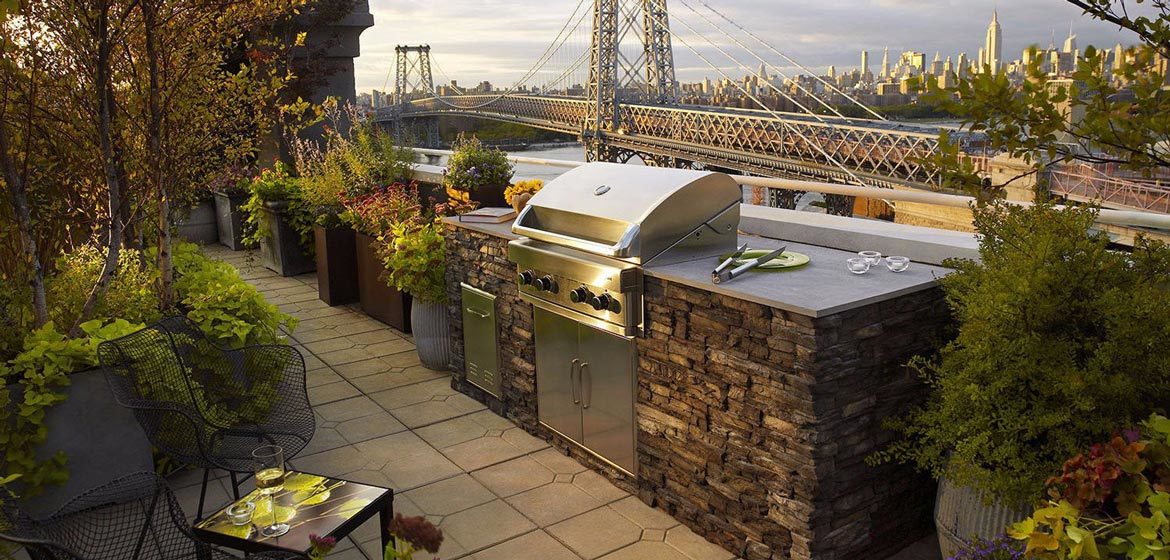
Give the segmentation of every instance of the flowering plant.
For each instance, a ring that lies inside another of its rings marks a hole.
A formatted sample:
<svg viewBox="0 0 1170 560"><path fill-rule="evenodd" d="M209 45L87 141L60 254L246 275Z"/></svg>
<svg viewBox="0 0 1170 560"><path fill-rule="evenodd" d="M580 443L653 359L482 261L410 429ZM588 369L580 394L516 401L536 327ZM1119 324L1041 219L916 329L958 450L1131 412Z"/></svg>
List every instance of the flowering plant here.
<svg viewBox="0 0 1170 560"><path fill-rule="evenodd" d="M374 237L380 237L391 231L394 224L419 221L421 214L421 207L417 185L413 182L409 184L398 183L377 187L370 193L344 198L343 203L344 210L341 215L341 220L351 225L356 231Z"/></svg>
<svg viewBox="0 0 1170 560"><path fill-rule="evenodd" d="M264 210L266 205L277 204L284 204L283 216L286 222L298 234L301 247L311 255L314 248L313 226L314 220L312 211L302 197L301 184L299 179L291 175L287 166L278 160L272 167L262 170L259 175L253 178L249 185L251 196L240 208L244 214L244 241L246 245L254 247L271 235L271 225Z"/></svg>
<svg viewBox="0 0 1170 560"><path fill-rule="evenodd" d="M1001 535L993 539L988 540L982 539L976 539L969 543L969 547L948 558L947 560L1022 560L1025 556L1025 549L1021 544L1006 535Z"/></svg>
<svg viewBox="0 0 1170 560"><path fill-rule="evenodd" d="M468 200L471 193L482 188L493 187L501 187L508 185L513 175L514 169L504 152L498 149L486 147L475 136L468 138L461 134L453 144L453 153L450 157L443 178L444 186L449 197L461 200Z"/></svg>
<svg viewBox="0 0 1170 560"><path fill-rule="evenodd" d="M1026 543L1027 556L1047 560L1119 558L1139 559L1168 557L1170 549L1170 419L1154 414L1142 424L1141 430L1128 430L1116 435L1108 442L1093 445L1088 452L1066 461L1061 474L1048 480L1048 499L1037 507L1032 516L1012 526L1009 531L1010 537Z"/></svg>
<svg viewBox="0 0 1170 560"><path fill-rule="evenodd" d="M310 560L322 560L337 546L337 539L334 537L321 537L315 534L310 534L309 537L311 547L308 553Z"/></svg>
<svg viewBox="0 0 1170 560"><path fill-rule="evenodd" d="M384 551L384 560L413 560L413 554L421 549L433 554L438 552L443 541L443 531L421 516L413 517L404 517L401 513L397 513L387 528L398 542L387 546Z"/></svg>
<svg viewBox="0 0 1170 560"><path fill-rule="evenodd" d="M505 200L510 205L515 205L515 197L524 194L535 194L543 188L544 182L539 179L531 179L517 182L508 187L504 193Z"/></svg>
<svg viewBox="0 0 1170 560"><path fill-rule="evenodd" d="M236 164L224 168L210 178L207 185L207 190L212 193L220 193L231 196L246 193L255 175L255 170L250 167Z"/></svg>

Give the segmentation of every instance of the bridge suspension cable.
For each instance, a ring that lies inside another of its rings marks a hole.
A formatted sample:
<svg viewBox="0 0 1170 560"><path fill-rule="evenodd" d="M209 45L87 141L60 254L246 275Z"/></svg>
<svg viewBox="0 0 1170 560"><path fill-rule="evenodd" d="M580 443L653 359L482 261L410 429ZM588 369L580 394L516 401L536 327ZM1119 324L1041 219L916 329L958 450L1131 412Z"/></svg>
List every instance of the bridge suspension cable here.
<svg viewBox="0 0 1170 560"><path fill-rule="evenodd" d="M838 88L833 84L821 78L819 75L775 48L752 32L713 8L705 0L698 0L702 5L730 24L734 26L771 51L807 73L818 81L844 97L848 100L880 120L887 120L886 118L858 100L854 98ZM749 52L753 52L750 50L745 48Z"/></svg>

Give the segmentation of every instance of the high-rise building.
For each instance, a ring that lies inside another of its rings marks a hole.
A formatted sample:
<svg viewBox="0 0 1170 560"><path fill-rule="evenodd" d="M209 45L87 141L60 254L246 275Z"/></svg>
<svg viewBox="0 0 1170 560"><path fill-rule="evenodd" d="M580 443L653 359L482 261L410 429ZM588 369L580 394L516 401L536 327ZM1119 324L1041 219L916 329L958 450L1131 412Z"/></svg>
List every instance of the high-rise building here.
<svg viewBox="0 0 1170 560"><path fill-rule="evenodd" d="M828 77L831 78L836 78L837 73L836 72L836 68L834 65L830 65L828 69Z"/></svg>
<svg viewBox="0 0 1170 560"><path fill-rule="evenodd" d="M1002 58L1002 30L998 20L997 10L995 10L987 31L985 42L984 51L986 59L982 63L989 66L991 72L998 72Z"/></svg>
<svg viewBox="0 0 1170 560"><path fill-rule="evenodd" d="M1076 36L1073 32L1071 26L1070 27L1069 34L1063 44L1062 53L1067 54L1072 54L1077 51Z"/></svg>
<svg viewBox="0 0 1170 560"><path fill-rule="evenodd" d="M1113 71L1118 72L1123 69L1125 62L1125 53L1121 44L1118 42L1114 48L1113 59Z"/></svg>
<svg viewBox="0 0 1170 560"><path fill-rule="evenodd" d="M882 80L890 78L889 50L888 45L884 50L883 54L881 70L881 76Z"/></svg>
<svg viewBox="0 0 1170 560"><path fill-rule="evenodd" d="M966 53L964 52L959 55L957 62L957 76L962 78L966 77L969 71L970 65L970 61L969 61Z"/></svg>
<svg viewBox="0 0 1170 560"><path fill-rule="evenodd" d="M936 50L936 54L930 66L930 74L934 76L938 76L942 74L943 70L943 62L941 58L941 53Z"/></svg>
<svg viewBox="0 0 1170 560"><path fill-rule="evenodd" d="M863 78L870 72L869 63L869 54L867 50L861 50L861 63L860 72Z"/></svg>

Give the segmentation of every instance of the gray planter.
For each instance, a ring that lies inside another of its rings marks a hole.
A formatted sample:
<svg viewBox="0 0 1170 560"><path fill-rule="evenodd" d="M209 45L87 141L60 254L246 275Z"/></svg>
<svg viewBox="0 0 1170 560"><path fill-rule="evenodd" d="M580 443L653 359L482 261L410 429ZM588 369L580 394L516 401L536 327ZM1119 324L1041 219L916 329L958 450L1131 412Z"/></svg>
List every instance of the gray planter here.
<svg viewBox="0 0 1170 560"><path fill-rule="evenodd" d="M191 207L187 216L177 224L177 235L182 239L202 245L218 242L219 236L215 206L212 200L204 200Z"/></svg>
<svg viewBox="0 0 1170 560"><path fill-rule="evenodd" d="M66 399L48 410L44 421L47 431L47 439L38 451L38 459L48 459L58 452L65 452L69 474L66 484L55 486L47 486L43 492L22 505L23 509L36 519L48 517L71 499L87 491L134 472L153 472L154 468L151 446L138 422L130 411L117 403L102 371L96 368L69 375L70 385L65 389Z"/></svg>
<svg viewBox="0 0 1170 560"><path fill-rule="evenodd" d="M948 558L969 547L969 543L973 538L992 539L1004 533L1008 526L1027 517L1030 513L1026 507L1011 508L997 502L987 505L980 494L973 489L955 485L945 477L939 480L934 517L941 553L944 558Z"/></svg>
<svg viewBox="0 0 1170 560"><path fill-rule="evenodd" d="M451 353L449 319L446 305L442 303L426 302L416 298L412 300L410 320L417 353L423 366L433 370L444 371L448 370Z"/></svg>
<svg viewBox="0 0 1170 560"><path fill-rule="evenodd" d="M238 251L244 249L243 236L243 213L240 208L250 196L246 193L230 195L216 192L214 197L216 222L217 226L219 243L233 250Z"/></svg>
<svg viewBox="0 0 1170 560"><path fill-rule="evenodd" d="M262 262L264 266L285 277L313 272L316 267L315 261L301 244L299 234L290 227L285 218L286 202L265 203L264 211L269 229L269 235L263 237L260 244Z"/></svg>

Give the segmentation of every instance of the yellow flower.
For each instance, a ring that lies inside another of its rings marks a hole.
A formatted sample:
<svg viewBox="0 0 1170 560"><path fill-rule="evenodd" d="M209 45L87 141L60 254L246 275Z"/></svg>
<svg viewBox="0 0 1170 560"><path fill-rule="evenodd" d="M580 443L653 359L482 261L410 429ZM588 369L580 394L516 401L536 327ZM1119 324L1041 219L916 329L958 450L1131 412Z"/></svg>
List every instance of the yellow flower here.
<svg viewBox="0 0 1170 560"><path fill-rule="evenodd" d="M544 182L539 179L531 179L517 182L508 187L505 191L504 196L507 203L512 204L513 197L524 193L529 193L534 194L540 191L544 187Z"/></svg>

